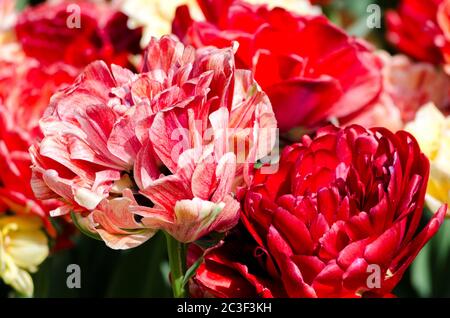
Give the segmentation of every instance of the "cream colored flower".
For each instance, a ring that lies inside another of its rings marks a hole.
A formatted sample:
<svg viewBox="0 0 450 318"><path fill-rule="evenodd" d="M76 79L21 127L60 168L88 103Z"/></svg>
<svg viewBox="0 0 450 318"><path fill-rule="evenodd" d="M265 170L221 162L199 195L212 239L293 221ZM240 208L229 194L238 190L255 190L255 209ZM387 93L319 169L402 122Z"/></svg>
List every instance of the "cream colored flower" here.
<svg viewBox="0 0 450 318"><path fill-rule="evenodd" d="M0 216L0 278L7 284L11 286L18 292L26 296L32 296L34 288L32 279L30 273L36 272L39 265L45 260L49 253L48 240L42 228L42 221L37 217L28 215L26 216Z"/></svg>
<svg viewBox="0 0 450 318"><path fill-rule="evenodd" d="M188 5L192 18L196 20L203 20L204 16L196 0L118 0L121 10L129 16L132 22L131 27L144 26L144 35L141 43L145 47L149 42L152 36L159 38L163 35L171 33L171 27L173 19L175 15L176 8L181 5ZM311 5L308 0L247 0L247 2L254 4L267 4L271 7L278 6L300 14L312 14L316 15L322 13L319 7Z"/></svg>
<svg viewBox="0 0 450 318"><path fill-rule="evenodd" d="M450 117L445 117L431 102L421 108L417 113L415 120L406 125L405 129L413 134L419 142L422 150L429 159L431 164L430 177L427 190L426 200L430 209L434 211L444 203L448 203L450 198ZM447 215L450 216L450 209L447 209Z"/></svg>
<svg viewBox="0 0 450 318"><path fill-rule="evenodd" d="M132 23L132 27L143 26L144 30L143 38L141 43L144 47L148 44L152 36L159 38L163 35L171 33L171 26L175 13L177 7L181 5L188 5L191 13L194 19L199 20L203 19L203 15L195 0L121 0L121 10L130 17Z"/></svg>

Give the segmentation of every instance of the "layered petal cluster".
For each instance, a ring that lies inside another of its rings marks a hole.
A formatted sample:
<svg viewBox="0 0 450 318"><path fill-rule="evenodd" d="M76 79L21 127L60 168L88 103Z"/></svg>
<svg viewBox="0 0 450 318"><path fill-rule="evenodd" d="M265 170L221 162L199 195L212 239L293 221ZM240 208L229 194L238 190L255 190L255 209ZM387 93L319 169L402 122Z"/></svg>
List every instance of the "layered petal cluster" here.
<svg viewBox="0 0 450 318"><path fill-rule="evenodd" d="M378 53L383 63L383 90L378 99L369 109L351 120L350 123L360 124L366 127L376 127L381 126L396 131L404 128L405 124L414 119L420 107L430 102L434 103L438 108L446 112L448 111L450 104L450 79L444 71L437 69L431 64L423 62L414 62L406 56L402 55L396 55L392 56L386 52L382 51Z"/></svg>
<svg viewBox="0 0 450 318"><path fill-rule="evenodd" d="M278 172L271 175L261 175L257 170L251 187L243 189L238 195L242 209L241 220L242 226L217 247L207 250L204 261L193 279L192 288L194 295L206 295L224 297L255 296L270 297L351 297L388 296L422 247L436 233L442 222L447 209L443 205L424 228L419 229L429 172L429 163L415 139L408 133L401 131L394 134L383 128L368 129L355 125L343 129L328 127L320 129L314 139L305 136L301 143L289 146L283 151Z"/></svg>
<svg viewBox="0 0 450 318"><path fill-rule="evenodd" d="M199 1L207 21L193 21L186 7L179 7L173 26L173 31L186 43L199 47L210 45L221 47L228 46L231 41L238 41L240 45L237 55L237 64L254 72L256 79L271 100L280 130L284 132L298 126L313 128L328 120L337 119L343 123L363 111L378 98L382 88L381 63L367 43L349 36L322 16L300 15L278 7L271 9L266 5L253 5L238 0L221 2L204 0Z"/></svg>
<svg viewBox="0 0 450 318"><path fill-rule="evenodd" d="M158 40L152 39L146 52L143 71L138 75L115 65L108 67L104 62L95 62L87 67L74 85L56 94L41 121L41 128L45 136L41 143L35 145L31 150L33 161L33 190L39 199L60 199L65 205L53 211L53 216L72 212L86 230L100 236L112 248L130 248L148 239L159 229L164 229L181 242L191 242L212 231L224 231L236 224L238 217L238 203L232 196L235 186L247 178L253 164L270 152L275 141L276 123L269 100L260 90L249 71L235 69L233 47L223 49L205 48L198 50L184 45L168 35Z"/></svg>
<svg viewBox="0 0 450 318"><path fill-rule="evenodd" d="M11 285L20 294L28 297L32 296L34 288L32 278L30 274L36 272L38 267L47 257L49 253L48 241L47 237L42 229L42 223L40 219L34 216L10 216L0 215L0 277L7 284Z"/></svg>
<svg viewBox="0 0 450 318"><path fill-rule="evenodd" d="M18 39L27 55L35 58L44 63L63 62L78 67L82 67L96 60L102 60L124 66L130 65L129 59L131 54L136 54L140 52L140 42L142 34L142 29L138 28L131 30L128 26L128 16L104 2L95 2L84 0L75 2L64 0L52 2L46 2L34 7L28 7L20 13L15 28Z"/></svg>
<svg viewBox="0 0 450 318"><path fill-rule="evenodd" d="M414 135L417 139L424 153L429 159L431 164L430 175L427 191L426 201L429 208L434 211L441 205L450 201L450 170L448 157L450 159L450 117L445 115L431 103L422 107L417 113L415 119L407 124L405 129ZM447 209L447 215L450 215L450 211Z"/></svg>

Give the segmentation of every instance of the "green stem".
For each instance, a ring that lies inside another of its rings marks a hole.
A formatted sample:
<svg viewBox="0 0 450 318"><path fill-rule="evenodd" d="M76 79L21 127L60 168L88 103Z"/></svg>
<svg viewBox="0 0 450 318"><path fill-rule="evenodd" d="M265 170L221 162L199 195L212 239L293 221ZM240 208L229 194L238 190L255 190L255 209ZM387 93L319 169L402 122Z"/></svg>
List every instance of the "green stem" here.
<svg viewBox="0 0 450 318"><path fill-rule="evenodd" d="M169 262L171 273L171 282L172 286L173 294L175 298L182 298L187 297L187 292L184 285L183 286L183 281L186 269L186 245L178 241L171 236L167 233L165 233L167 241L167 246L168 252Z"/></svg>

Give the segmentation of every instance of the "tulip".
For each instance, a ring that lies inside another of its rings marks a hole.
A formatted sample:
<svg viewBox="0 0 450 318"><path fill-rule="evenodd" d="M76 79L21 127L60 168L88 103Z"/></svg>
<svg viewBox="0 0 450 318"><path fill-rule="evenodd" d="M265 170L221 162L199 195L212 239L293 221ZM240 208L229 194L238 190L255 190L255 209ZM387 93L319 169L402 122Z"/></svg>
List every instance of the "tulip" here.
<svg viewBox="0 0 450 318"><path fill-rule="evenodd" d="M342 125L368 108L378 97L382 89L381 63L367 43L351 37L322 16L300 15L279 7L271 9L266 5L252 5L239 0L220 2L200 0L206 21L194 21L185 6L179 8L173 24L173 31L186 43L198 47L213 45L219 47L226 47L233 41L238 41L240 45L237 54L237 62L239 66L252 70L258 83L270 98L281 132L287 132L294 128L315 129L328 121L338 121Z"/></svg>
<svg viewBox="0 0 450 318"><path fill-rule="evenodd" d="M158 37L171 33L172 23L175 16L176 7L184 5L188 6L191 13L194 18L199 20L204 18L204 17L197 0L169 0L165 1L143 0L119 0L118 2L123 12L129 16L133 26L137 27L144 26L144 32L141 43L145 47L150 41L152 36ZM295 12L306 14L313 14L315 15L320 13L320 8L312 6L307 0L248 0L247 2L255 4L268 4L272 7L276 6L286 8Z"/></svg>
<svg viewBox="0 0 450 318"><path fill-rule="evenodd" d="M389 297L404 273L426 242L436 233L442 223L447 208L443 205L425 227L419 230L429 172L429 163L413 136L403 130L394 134L383 128L366 129L360 126L354 125L346 128L326 127L319 130L313 139L307 136L303 137L302 142L286 147L281 157L279 170L276 174L265 175L256 170L252 184L238 192L242 210L240 226L218 245L205 251L204 260L191 282L191 291L194 296L242 297ZM191 251L191 259L203 252L194 247Z"/></svg>
<svg viewBox="0 0 450 318"><path fill-rule="evenodd" d="M427 1L419 0L401 0L397 10L390 10L386 13L387 35L387 39L400 50L406 54L420 61L428 62L434 64L441 64L443 61L443 56L441 50L445 45L445 38L437 20L437 14L439 7L445 0L431 0Z"/></svg>
<svg viewBox="0 0 450 318"><path fill-rule="evenodd" d="M161 229L184 244L216 231L225 232L238 221L238 205L233 195L237 185L247 181L254 163L269 154L275 141L276 123L269 100L254 81L250 72L234 68L234 47L218 49L212 47L196 50L167 35L159 40L152 39L146 52L143 71L138 75L115 65L108 67L104 62L93 62L72 86L54 95L50 105L41 121L43 140L32 147L33 173L32 186L37 197L43 200L58 199L63 205L51 212L53 216L72 214L83 230L104 240L108 246L117 249L127 249L141 244Z"/></svg>

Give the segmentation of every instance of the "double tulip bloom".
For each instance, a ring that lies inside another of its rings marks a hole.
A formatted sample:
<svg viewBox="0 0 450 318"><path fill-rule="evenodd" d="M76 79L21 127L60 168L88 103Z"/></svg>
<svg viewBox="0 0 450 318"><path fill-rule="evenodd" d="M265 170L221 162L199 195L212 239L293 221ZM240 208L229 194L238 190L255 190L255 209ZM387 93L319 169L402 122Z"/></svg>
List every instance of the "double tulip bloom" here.
<svg viewBox="0 0 450 318"><path fill-rule="evenodd" d="M56 94L41 121L41 128L45 138L31 149L33 164L32 186L37 197L44 200L60 198L64 205L53 211L51 215L62 215L72 212L80 225L87 231L99 236L111 247L119 249L134 247L149 239L158 229L164 229L181 242L191 242L213 231L225 231L235 225L238 219L238 203L231 194L238 183L245 182L254 164L270 152L275 141L276 122L268 99L255 82L250 72L234 68L234 47L222 49L208 48L196 50L166 35L160 40L153 39L146 52L143 70L139 75L114 65L108 67L104 62L93 62L72 86Z"/></svg>
<svg viewBox="0 0 450 318"><path fill-rule="evenodd" d="M402 0L398 12L388 14L389 39L406 53L425 63L414 63L406 57L375 53L369 44L348 35L322 16L316 16L320 9L310 5L329 1L166 0L162 9L160 1L149 1L146 33L169 33L170 21L175 35L141 40L142 28L129 28L132 23L139 27L140 13L130 7L138 1L97 2L60 0L31 7L16 15L10 0L0 0L0 17L12 19L18 43L9 44L13 28L0 21L0 251L0 278L27 296L33 293L30 275L49 253L47 235L58 236L47 215L70 217L82 232L102 240L113 249L128 249L140 245L162 229L180 243L191 243L188 262L192 264L204 257L190 281L191 296L240 297L391 297L391 293L421 248L437 232L447 210L442 204L448 201L448 119L433 106L419 107L432 100L441 110L448 106L449 79L430 64L444 64L448 56L450 0L431 0L428 7L416 0ZM266 164L276 143L278 129L290 137L307 132L298 143L286 145L277 165ZM205 250L194 244L214 232L224 233L219 243ZM425 156L413 136L403 131L393 133L385 128L368 129L352 123L401 129L416 116L406 127L417 137ZM184 296L177 283L186 279L183 267L172 273L174 294ZM428 224L420 228L425 200L436 212ZM130 60L146 44L139 73ZM172 269L184 266L184 258L174 265L173 245L168 247ZM430 29L423 35L414 28L424 24ZM121 4L133 19L115 9ZM337 123L342 127L326 126L329 122Z"/></svg>
<svg viewBox="0 0 450 318"><path fill-rule="evenodd" d="M256 171L252 185L242 189L238 195L241 203L241 225L219 246L206 250L205 259L193 279L192 294L198 296L239 297L345 297L388 296L419 251L438 229L447 209L443 206L423 229L419 230L429 171L429 162L412 136L405 132L392 133L382 128L368 130L355 125L344 129L329 127L320 129L314 139L305 136L301 143L288 146L282 154L278 172L270 175L264 175ZM197 251L193 249L191 254L195 255Z"/></svg>

